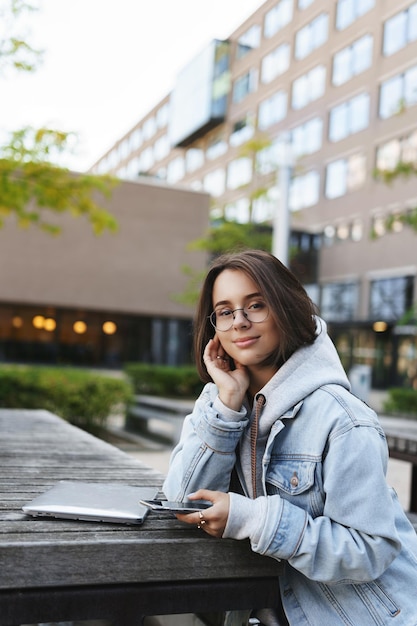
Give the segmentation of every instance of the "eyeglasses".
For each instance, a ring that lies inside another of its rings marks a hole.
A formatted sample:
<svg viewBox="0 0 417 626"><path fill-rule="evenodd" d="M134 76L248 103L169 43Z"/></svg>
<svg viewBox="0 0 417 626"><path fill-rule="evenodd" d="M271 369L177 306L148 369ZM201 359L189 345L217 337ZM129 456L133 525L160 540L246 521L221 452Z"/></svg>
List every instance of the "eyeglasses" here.
<svg viewBox="0 0 417 626"><path fill-rule="evenodd" d="M232 328L235 318L235 314L237 311L241 311L246 319L251 323L260 323L266 320L269 314L269 310L266 304L262 302L258 302L245 307L232 310L228 308L221 308L212 312L209 317L211 323L217 331L227 331Z"/></svg>

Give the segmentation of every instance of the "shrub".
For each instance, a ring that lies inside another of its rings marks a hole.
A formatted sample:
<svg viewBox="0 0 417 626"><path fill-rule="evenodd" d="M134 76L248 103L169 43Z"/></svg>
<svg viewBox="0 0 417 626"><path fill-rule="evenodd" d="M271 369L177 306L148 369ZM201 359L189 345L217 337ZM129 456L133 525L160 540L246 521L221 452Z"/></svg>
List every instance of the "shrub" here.
<svg viewBox="0 0 417 626"><path fill-rule="evenodd" d="M405 414L411 416L417 417L417 390L406 388L392 388L388 390L388 398L384 405L385 410L392 413Z"/></svg>
<svg viewBox="0 0 417 626"><path fill-rule="evenodd" d="M132 386L128 381L72 368L16 367L2 366L0 370L0 407L7 408L46 409L83 428L91 430L103 424L108 415L119 405L128 403L131 399L133 394Z"/></svg>
<svg viewBox="0 0 417 626"><path fill-rule="evenodd" d="M123 369L132 382L134 393L172 397L195 398L201 391L203 385L194 366L179 366L153 365L141 363L127 363Z"/></svg>

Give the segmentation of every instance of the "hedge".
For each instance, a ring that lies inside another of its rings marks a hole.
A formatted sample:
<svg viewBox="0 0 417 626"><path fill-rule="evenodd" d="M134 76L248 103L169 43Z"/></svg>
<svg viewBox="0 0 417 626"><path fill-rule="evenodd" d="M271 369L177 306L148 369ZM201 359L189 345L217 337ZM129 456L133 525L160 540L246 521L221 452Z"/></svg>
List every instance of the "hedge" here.
<svg viewBox="0 0 417 626"><path fill-rule="evenodd" d="M132 400L133 390L129 381L99 374L92 373L88 371L69 368L62 368L26 366L0 366L0 407L6 408L43 409L48 410L83 428L90 430L102 425L110 413L119 405L124 405Z"/></svg>
<svg viewBox="0 0 417 626"><path fill-rule="evenodd" d="M388 398L385 402L383 408L388 412L396 414L401 414L417 418L417 390L406 388L392 388L388 390Z"/></svg>
<svg viewBox="0 0 417 626"><path fill-rule="evenodd" d="M199 395L203 385L194 366L179 366L153 365L141 363L127 363L124 367L125 372L131 381L135 394L144 394L171 397L194 398Z"/></svg>

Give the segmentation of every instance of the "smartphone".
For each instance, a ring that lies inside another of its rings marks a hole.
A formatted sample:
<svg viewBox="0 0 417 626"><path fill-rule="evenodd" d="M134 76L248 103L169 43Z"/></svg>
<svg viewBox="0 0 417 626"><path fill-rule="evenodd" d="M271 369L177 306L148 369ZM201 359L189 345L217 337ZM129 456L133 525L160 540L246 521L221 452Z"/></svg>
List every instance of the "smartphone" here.
<svg viewBox="0 0 417 626"><path fill-rule="evenodd" d="M153 510L158 511L170 511L176 513L190 513L209 508L213 503L201 500L181 502L177 502L161 500L151 500L147 501L143 500L140 500L140 503L148 507Z"/></svg>

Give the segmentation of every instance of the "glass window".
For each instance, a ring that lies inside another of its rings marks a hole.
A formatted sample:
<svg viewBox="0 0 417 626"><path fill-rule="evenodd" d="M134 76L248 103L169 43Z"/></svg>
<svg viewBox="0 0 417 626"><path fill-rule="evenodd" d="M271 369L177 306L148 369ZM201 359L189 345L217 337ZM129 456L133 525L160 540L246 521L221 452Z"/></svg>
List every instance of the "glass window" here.
<svg viewBox="0 0 417 626"><path fill-rule="evenodd" d="M326 169L326 183L325 194L327 198L331 199L339 197L343 195L347 192L347 161L344 159L339 159L329 164Z"/></svg>
<svg viewBox="0 0 417 626"><path fill-rule="evenodd" d="M331 321L341 321L354 319L358 300L358 285L355 283L329 283L322 286L320 309L322 314L325 319Z"/></svg>
<svg viewBox="0 0 417 626"><path fill-rule="evenodd" d="M334 55L333 62L333 68L332 81L334 85L341 85L370 67L372 63L373 43L373 37L370 35L365 35L349 46L343 49Z"/></svg>
<svg viewBox="0 0 417 626"><path fill-rule="evenodd" d="M320 177L318 171L313 170L293 178L290 184L288 204L291 211L297 211L315 205L319 201L320 183Z"/></svg>
<svg viewBox="0 0 417 626"><path fill-rule="evenodd" d="M243 34L239 38L237 44L237 58L241 58L246 55L250 51L259 47L261 39L261 27L258 25L253 25Z"/></svg>
<svg viewBox="0 0 417 626"><path fill-rule="evenodd" d="M302 59L309 55L313 51L325 43L328 37L328 14L322 13L297 32L295 40L295 59Z"/></svg>
<svg viewBox="0 0 417 626"><path fill-rule="evenodd" d="M158 110L156 114L156 124L159 129L164 127L168 125L169 117L169 103L165 103L165 104L161 106Z"/></svg>
<svg viewBox="0 0 417 626"><path fill-rule="evenodd" d="M298 8L301 10L303 10L307 8L312 4L313 4L314 0L298 0Z"/></svg>
<svg viewBox="0 0 417 626"><path fill-rule="evenodd" d="M156 132L156 121L154 117L150 117L144 122L143 127L143 137L145 141L151 139Z"/></svg>
<svg viewBox="0 0 417 626"><path fill-rule="evenodd" d="M336 26L338 30L342 30L346 28L356 20L374 7L375 0L337 0L336 19Z"/></svg>
<svg viewBox="0 0 417 626"><path fill-rule="evenodd" d="M241 186L247 184L251 181L252 175L252 159L248 157L241 157L230 162L227 169L227 189L236 189Z"/></svg>
<svg viewBox="0 0 417 626"><path fill-rule="evenodd" d="M354 98L335 107L330 111L329 138L331 141L336 142L352 134L360 131L367 127L369 123L369 105L370 99L368 94L360 94Z"/></svg>
<svg viewBox="0 0 417 626"><path fill-rule="evenodd" d="M170 145L168 135L165 134L156 140L154 146L154 155L156 161L161 160L169 154L170 150Z"/></svg>
<svg viewBox="0 0 417 626"><path fill-rule="evenodd" d="M326 68L321 65L314 68L294 81L292 88L292 107L295 109L300 109L323 95L325 88Z"/></svg>
<svg viewBox="0 0 417 626"><path fill-rule="evenodd" d="M213 160L224 154L227 150L227 143L222 136L217 136L211 140L209 145L206 150L206 156L208 159Z"/></svg>
<svg viewBox="0 0 417 626"><path fill-rule="evenodd" d="M288 43L284 43L263 58L261 72L261 79L263 83L268 83L275 79L278 76L282 74L289 68L290 60L290 46Z"/></svg>
<svg viewBox="0 0 417 626"><path fill-rule="evenodd" d="M250 220L250 204L249 199L245 198L241 198L233 203L230 203L225 206L225 218L229 221L233 221L239 223L248 223Z"/></svg>
<svg viewBox="0 0 417 626"><path fill-rule="evenodd" d="M174 184L183 178L185 173L185 161L182 156L178 156L169 163L167 167L167 172L166 179L169 184Z"/></svg>
<svg viewBox="0 0 417 626"><path fill-rule="evenodd" d="M267 174L275 171L284 158L286 146L284 141L280 139L275 139L272 144L256 153L256 169L259 174Z"/></svg>
<svg viewBox="0 0 417 626"><path fill-rule="evenodd" d="M242 101L249 93L256 91L257 85L257 72L251 68L247 73L235 80L233 87L233 102L238 103Z"/></svg>
<svg viewBox="0 0 417 626"><path fill-rule="evenodd" d="M294 157L300 157L307 154L311 154L319 150L322 144L322 137L323 123L321 118L317 117L295 128L291 132L291 146Z"/></svg>
<svg viewBox="0 0 417 626"><path fill-rule="evenodd" d="M390 56L408 44L408 43L417 39L417 3L414 4L390 18L384 23L383 48L383 52L385 56Z"/></svg>
<svg viewBox="0 0 417 626"><path fill-rule="evenodd" d="M389 141L378 147L376 154L376 168L382 170L394 170L400 161L407 162L413 162L417 161L417 131L413 131L411 134L401 139L397 138Z"/></svg>
<svg viewBox="0 0 417 626"><path fill-rule="evenodd" d="M232 146L238 146L247 141L253 136L254 132L254 117L252 114L248 114L242 119L235 123L229 138L229 144Z"/></svg>
<svg viewBox="0 0 417 626"><path fill-rule="evenodd" d="M204 150L196 148L191 148L186 151L185 159L186 171L189 172L193 172L204 164Z"/></svg>
<svg viewBox="0 0 417 626"><path fill-rule="evenodd" d="M364 155L360 154L356 154L344 159L339 159L329 163L326 169L326 173L325 194L327 198L332 199L342 196L349 191L353 191L364 184L366 177L366 159Z"/></svg>
<svg viewBox="0 0 417 626"><path fill-rule="evenodd" d="M154 160L153 147L149 146L141 153L140 158L140 172L142 173L146 173L154 164Z"/></svg>
<svg viewBox="0 0 417 626"><path fill-rule="evenodd" d="M212 196L217 197L223 194L225 190L225 181L226 177L224 168L220 168L208 173L204 178L203 185L204 190Z"/></svg>
<svg viewBox="0 0 417 626"><path fill-rule="evenodd" d="M281 0L265 15L264 28L264 35L267 39L271 37L286 25L291 22L293 15L293 0Z"/></svg>
<svg viewBox="0 0 417 626"><path fill-rule="evenodd" d="M274 124L279 122L285 118L287 113L287 95L284 91L279 91L260 104L258 114L258 125L259 129L264 130Z"/></svg>
<svg viewBox="0 0 417 626"><path fill-rule="evenodd" d="M403 107L413 105L417 103L417 66L413 66L403 74L396 75L381 84L380 90L379 113L380 117L385 119L401 111Z"/></svg>
<svg viewBox="0 0 417 626"><path fill-rule="evenodd" d="M377 280L371 282L370 299L370 317L375 319L396 320L402 317L412 303L413 287L414 277L408 276L403 277L396 277Z"/></svg>
<svg viewBox="0 0 417 626"><path fill-rule="evenodd" d="M136 128L132 133L130 139L132 152L135 151L140 148L143 142L142 133L142 132L141 128Z"/></svg>

